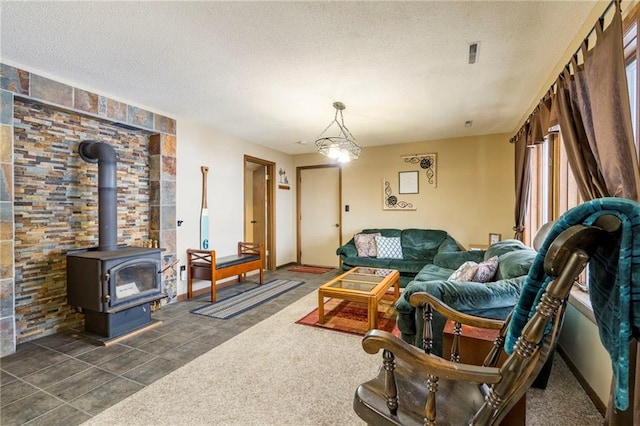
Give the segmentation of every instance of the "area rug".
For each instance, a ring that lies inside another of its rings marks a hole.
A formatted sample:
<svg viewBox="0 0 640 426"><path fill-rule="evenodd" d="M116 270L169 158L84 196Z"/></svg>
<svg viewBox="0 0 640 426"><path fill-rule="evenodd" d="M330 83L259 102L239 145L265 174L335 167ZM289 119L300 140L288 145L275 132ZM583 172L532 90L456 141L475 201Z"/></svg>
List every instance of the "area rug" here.
<svg viewBox="0 0 640 426"><path fill-rule="evenodd" d="M368 330L368 316L366 304L362 303L347 301L334 298L325 301L324 309L325 311L325 323L318 323L318 310L315 309L295 323L328 329L358 335L364 335ZM394 299L393 295L385 295L378 304L378 329L390 332L400 338L400 333L396 326L396 311L394 307Z"/></svg>
<svg viewBox="0 0 640 426"><path fill-rule="evenodd" d="M318 274L322 274L328 272L333 271L335 268L306 265L300 265L288 269L288 271L295 272L305 273Z"/></svg>
<svg viewBox="0 0 640 426"><path fill-rule="evenodd" d="M300 281L280 279L276 279L263 284L253 289L225 299L199 307L190 311L191 313L221 319L229 319L258 306L278 296L303 284L305 281Z"/></svg>

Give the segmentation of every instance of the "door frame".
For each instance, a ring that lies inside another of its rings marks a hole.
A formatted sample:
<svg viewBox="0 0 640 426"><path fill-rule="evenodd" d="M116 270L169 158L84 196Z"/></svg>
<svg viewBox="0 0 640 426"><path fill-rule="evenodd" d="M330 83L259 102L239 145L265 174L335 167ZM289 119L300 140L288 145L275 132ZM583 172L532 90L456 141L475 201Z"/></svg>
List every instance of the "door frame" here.
<svg viewBox="0 0 640 426"><path fill-rule="evenodd" d="M244 179L243 186L243 205L244 203L243 215L244 219L243 224L243 232L246 240L246 224L248 219L246 215L247 208L246 204L247 202L245 194L247 193L246 185L247 179L247 163L259 164L266 167L267 184L266 187L266 232L267 234L265 252L269 254L267 258L267 262L264 266L266 270L276 270L275 228L275 178L274 180L276 163L266 160L244 154L243 175Z"/></svg>
<svg viewBox="0 0 640 426"><path fill-rule="evenodd" d="M325 164L323 165L301 166L296 167L296 242L297 246L296 255L296 260L297 264L301 264L301 250L302 244L301 225L301 199L302 189L301 174L302 170L328 168L338 168L338 216L339 246L342 246L342 167L338 164Z"/></svg>

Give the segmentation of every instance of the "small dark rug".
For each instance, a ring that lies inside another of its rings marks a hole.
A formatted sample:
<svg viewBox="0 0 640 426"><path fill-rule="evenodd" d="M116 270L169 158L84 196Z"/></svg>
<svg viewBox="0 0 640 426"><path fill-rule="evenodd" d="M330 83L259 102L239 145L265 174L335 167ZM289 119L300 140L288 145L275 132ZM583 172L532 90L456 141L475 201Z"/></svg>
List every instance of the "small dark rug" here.
<svg viewBox="0 0 640 426"><path fill-rule="evenodd" d="M255 288L214 303L210 303L190 311L192 313L209 317L223 319L228 319L236 316L268 301L303 284L304 281L277 279L263 284Z"/></svg>
<svg viewBox="0 0 640 426"><path fill-rule="evenodd" d="M321 274L332 271L336 268L307 265L300 265L288 269L288 271L295 272L306 273L317 274Z"/></svg>
<svg viewBox="0 0 640 426"><path fill-rule="evenodd" d="M367 305L363 303L354 302L333 298L326 300L324 306L325 314L325 324L318 323L318 309L314 310L295 323L306 325L359 335L363 335L367 333L368 322ZM396 325L396 311L394 305L394 296L390 294L384 296L378 304L378 329L390 332L400 338L400 333Z"/></svg>

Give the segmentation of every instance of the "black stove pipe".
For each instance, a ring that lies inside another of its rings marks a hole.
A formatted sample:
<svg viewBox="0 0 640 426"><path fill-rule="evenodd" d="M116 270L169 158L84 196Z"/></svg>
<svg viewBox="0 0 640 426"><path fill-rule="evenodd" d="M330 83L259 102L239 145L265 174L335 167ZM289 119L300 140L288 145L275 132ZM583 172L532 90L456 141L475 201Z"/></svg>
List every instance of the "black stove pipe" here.
<svg viewBox="0 0 640 426"><path fill-rule="evenodd" d="M115 150L108 144L101 142L86 140L80 143L78 151L82 159L90 163L98 163L98 203L99 225L99 245L98 249L102 251L117 251L117 200L116 183L117 161Z"/></svg>

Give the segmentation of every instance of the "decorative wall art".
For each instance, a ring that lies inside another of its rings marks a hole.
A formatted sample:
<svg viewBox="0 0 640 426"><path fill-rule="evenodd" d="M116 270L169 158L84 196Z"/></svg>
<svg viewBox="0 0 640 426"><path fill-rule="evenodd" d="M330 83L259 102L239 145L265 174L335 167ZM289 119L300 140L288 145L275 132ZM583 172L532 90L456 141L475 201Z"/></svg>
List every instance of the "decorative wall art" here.
<svg viewBox="0 0 640 426"><path fill-rule="evenodd" d="M383 210L406 211L413 211L417 208L411 203L404 201L399 200L398 197L392 194L391 185L387 180L383 178Z"/></svg>
<svg viewBox="0 0 640 426"><path fill-rule="evenodd" d="M405 155L401 156L405 163L416 164L422 169L426 171L427 180L434 188L437 187L437 170L436 165L437 153L429 153L427 154L421 154Z"/></svg>
<svg viewBox="0 0 640 426"><path fill-rule="evenodd" d="M501 234L495 233L490 233L489 236L489 244L491 245L496 243L500 241L502 237Z"/></svg>
<svg viewBox="0 0 640 426"><path fill-rule="evenodd" d="M280 168L278 172L279 177L278 180L278 188L281 189L289 190L290 189L290 185L287 177L286 172L283 168Z"/></svg>
<svg viewBox="0 0 640 426"><path fill-rule="evenodd" d="M405 172L399 172L399 194L419 194L419 183L418 185L419 178L419 171L407 171Z"/></svg>

